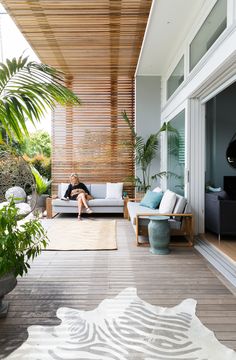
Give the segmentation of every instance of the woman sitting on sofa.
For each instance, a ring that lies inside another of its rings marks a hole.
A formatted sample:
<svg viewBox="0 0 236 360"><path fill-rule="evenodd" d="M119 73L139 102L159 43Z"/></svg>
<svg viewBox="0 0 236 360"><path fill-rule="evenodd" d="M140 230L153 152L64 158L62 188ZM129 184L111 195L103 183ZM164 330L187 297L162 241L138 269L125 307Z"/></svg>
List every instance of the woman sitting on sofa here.
<svg viewBox="0 0 236 360"><path fill-rule="evenodd" d="M91 196L89 191L86 186L86 185L81 182L80 182L79 178L77 174L72 174L70 177L70 183L65 193L64 198L64 199L69 200L77 200L78 202L78 220L81 220L81 211L83 206L85 206L87 214L88 213L92 213L92 211L89 207L87 203L87 201L92 199L92 196Z"/></svg>

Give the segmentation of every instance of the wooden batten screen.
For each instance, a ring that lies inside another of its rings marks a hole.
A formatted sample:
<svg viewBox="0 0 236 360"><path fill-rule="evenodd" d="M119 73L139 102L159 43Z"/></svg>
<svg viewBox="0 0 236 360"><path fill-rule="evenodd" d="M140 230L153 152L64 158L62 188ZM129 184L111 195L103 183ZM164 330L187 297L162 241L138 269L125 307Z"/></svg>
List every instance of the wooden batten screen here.
<svg viewBox="0 0 236 360"><path fill-rule="evenodd" d="M68 85L80 98L83 104L79 107L57 108L53 115L52 135L53 147L52 175L53 181L53 192L56 193L58 183L67 182L72 171L78 173L82 182L89 183L120 182L125 182L124 187L130 196L133 196L133 186L126 178L134 174L134 160L132 148L130 147L131 135L130 130L120 114L125 109L133 122L134 96L134 89L133 78L126 76L118 76L115 80L109 77L82 77L74 78Z"/></svg>

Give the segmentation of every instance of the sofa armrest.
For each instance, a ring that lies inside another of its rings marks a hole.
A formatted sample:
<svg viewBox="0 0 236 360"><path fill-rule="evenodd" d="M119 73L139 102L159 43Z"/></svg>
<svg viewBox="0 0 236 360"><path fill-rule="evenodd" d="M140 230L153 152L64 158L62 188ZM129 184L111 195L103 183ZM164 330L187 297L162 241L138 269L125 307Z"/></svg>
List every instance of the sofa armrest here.
<svg viewBox="0 0 236 360"><path fill-rule="evenodd" d="M139 213L135 215L137 216L136 217L146 216L150 217L155 216L155 217L158 216L167 216L171 217L175 216L180 217L193 217L193 214L189 213Z"/></svg>
<svg viewBox="0 0 236 360"><path fill-rule="evenodd" d="M128 203L129 201L134 202L140 202L140 199L134 198L128 198Z"/></svg>
<svg viewBox="0 0 236 360"><path fill-rule="evenodd" d="M219 201L220 205L219 218L219 234L229 234L234 235L236 232L235 216L236 208L236 201L234 200L225 200L225 199Z"/></svg>

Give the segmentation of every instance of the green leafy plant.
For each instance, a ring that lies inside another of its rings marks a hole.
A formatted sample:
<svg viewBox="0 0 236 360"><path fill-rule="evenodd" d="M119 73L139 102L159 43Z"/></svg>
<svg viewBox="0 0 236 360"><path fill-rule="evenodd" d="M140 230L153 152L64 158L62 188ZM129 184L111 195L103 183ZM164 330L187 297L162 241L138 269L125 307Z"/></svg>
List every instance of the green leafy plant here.
<svg viewBox="0 0 236 360"><path fill-rule="evenodd" d="M31 169L35 179L36 185L36 191L38 195L46 194L48 189L51 184L52 181L47 179L47 178L43 176L39 173L37 169L32 166Z"/></svg>
<svg viewBox="0 0 236 360"><path fill-rule="evenodd" d="M42 176L47 178L50 179L51 177L51 158L45 156L40 154L39 154L31 158L26 155L23 155L24 160L38 170L38 171Z"/></svg>
<svg viewBox="0 0 236 360"><path fill-rule="evenodd" d="M134 127L129 118L126 111L122 111L122 116L128 125L131 131L132 136L132 140L131 145L135 152L135 160L137 165L141 170L142 177L135 176L137 177L132 176L127 178L127 181L131 181L137 189L139 191L145 192L151 188L153 181L166 176L175 175L165 171L150 175L152 161L156 158L158 153L159 147L159 137L162 132L166 131L173 134L173 136L178 136L176 131L169 123L164 123L161 128L158 132L149 136L146 141L143 137L138 135L135 131Z"/></svg>
<svg viewBox="0 0 236 360"><path fill-rule="evenodd" d="M24 222L20 225L18 224L19 216L19 211L12 200L8 205L0 209L0 276L10 273L14 273L15 277L27 273L30 266L30 261L40 254L42 249L47 247L48 240L45 230L38 219L29 220Z"/></svg>
<svg viewBox="0 0 236 360"><path fill-rule="evenodd" d="M21 142L13 141L12 143L13 147L17 149L20 154L21 155L25 155L29 157L30 158L34 158L34 157L39 155L44 156L48 158L50 158L51 154L51 138L48 132L42 130L38 130L30 134L30 137L25 137L23 141Z"/></svg>
<svg viewBox="0 0 236 360"><path fill-rule="evenodd" d="M63 85L64 81L64 77L63 73L48 65L39 63L33 61L29 61L27 57L20 56L18 59L14 58L11 60L7 59L5 63L0 63L0 119L1 127L11 139L14 136L18 141L22 141L25 135L29 135L26 124L27 119L33 124L40 121L42 117L46 114L48 108L53 109L57 103L61 105L76 105L80 104L80 100L78 99L77 95ZM4 132L0 131L1 135Z"/></svg>

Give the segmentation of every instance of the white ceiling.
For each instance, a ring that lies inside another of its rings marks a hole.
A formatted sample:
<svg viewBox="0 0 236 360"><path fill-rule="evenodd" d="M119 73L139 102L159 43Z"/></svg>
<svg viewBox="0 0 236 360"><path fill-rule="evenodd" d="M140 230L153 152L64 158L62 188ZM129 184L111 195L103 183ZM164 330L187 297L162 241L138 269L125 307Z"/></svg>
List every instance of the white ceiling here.
<svg viewBox="0 0 236 360"><path fill-rule="evenodd" d="M168 62L178 50L178 46L180 42L188 32L198 13L203 5L207 0L153 0L152 12L151 12L144 42L137 69L137 75L161 75L167 66L167 58Z"/></svg>

